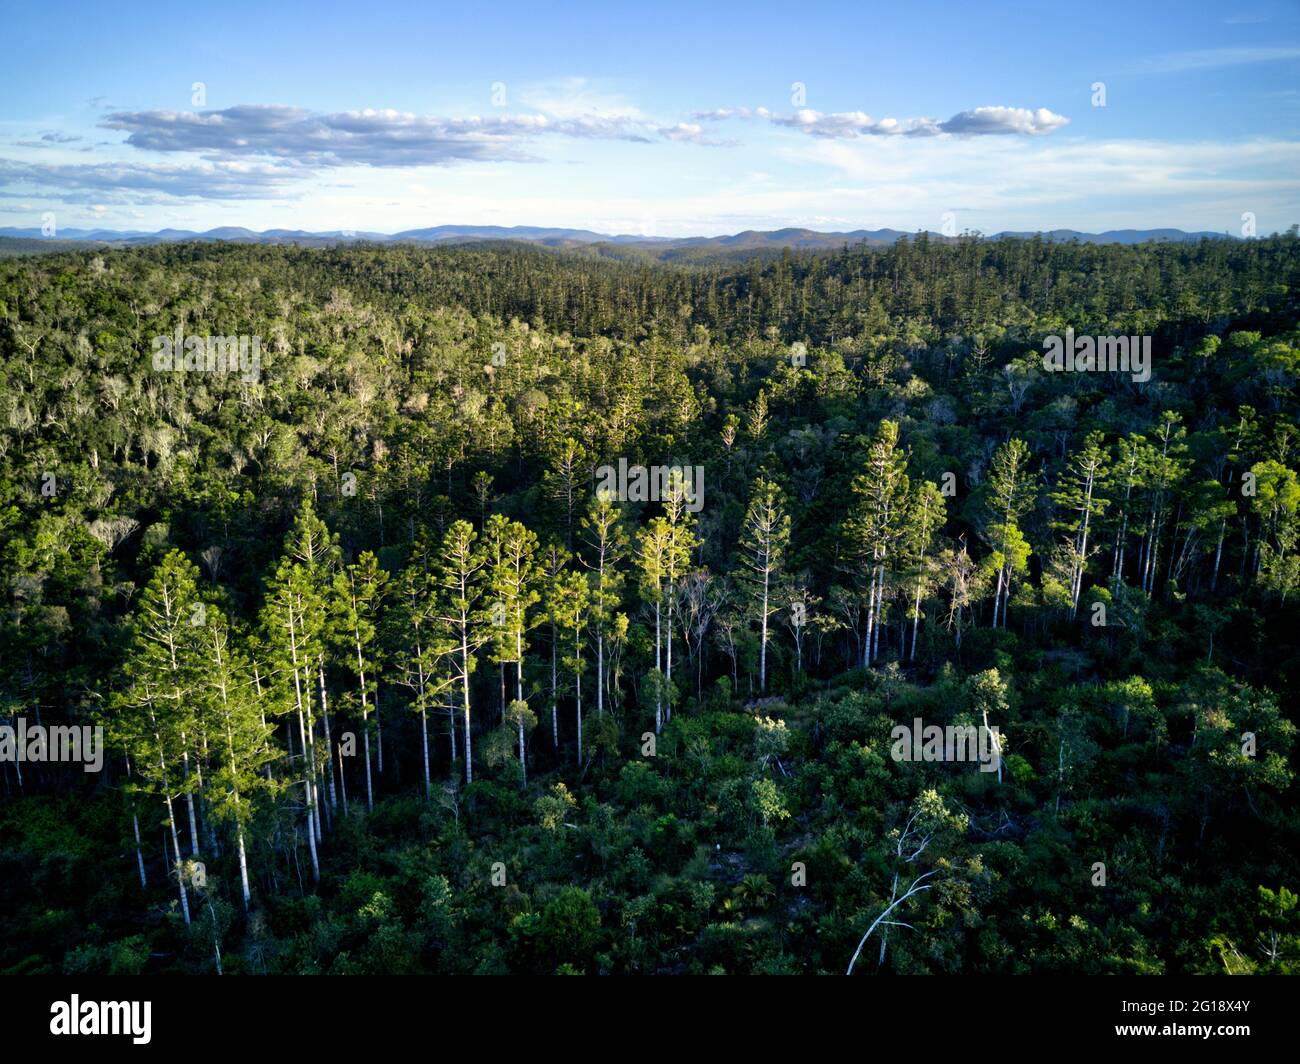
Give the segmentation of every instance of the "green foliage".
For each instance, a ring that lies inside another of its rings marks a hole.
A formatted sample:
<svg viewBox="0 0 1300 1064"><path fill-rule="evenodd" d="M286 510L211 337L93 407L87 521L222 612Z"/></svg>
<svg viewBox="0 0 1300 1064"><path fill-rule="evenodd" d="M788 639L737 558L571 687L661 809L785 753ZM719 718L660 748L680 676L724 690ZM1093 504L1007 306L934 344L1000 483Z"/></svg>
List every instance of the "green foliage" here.
<svg viewBox="0 0 1300 1064"><path fill-rule="evenodd" d="M600 915L588 892L576 887L565 887L546 906L542 914L540 932L542 948L550 956L569 966L587 960L597 941L601 928Z"/></svg>
<svg viewBox="0 0 1300 1064"><path fill-rule="evenodd" d="M211 972L267 972L842 973L862 937L918 876L920 889L871 932L855 972L1294 972L1300 962L1294 821L1300 506L1297 413L1299 250L1293 236L1194 245L1090 246L1032 240L930 242L676 266L525 248L166 246L0 259L0 721L104 727L105 767L0 765L0 972ZM1066 331L1152 337L1153 380L1040 370L1041 339ZM193 333L260 335L261 375L155 372L150 341L181 323ZM999 730L1001 773L953 760L895 761L891 730L923 724ZM695 464L705 471L704 508L695 513L672 476L657 499L596 496L601 466Z"/></svg>

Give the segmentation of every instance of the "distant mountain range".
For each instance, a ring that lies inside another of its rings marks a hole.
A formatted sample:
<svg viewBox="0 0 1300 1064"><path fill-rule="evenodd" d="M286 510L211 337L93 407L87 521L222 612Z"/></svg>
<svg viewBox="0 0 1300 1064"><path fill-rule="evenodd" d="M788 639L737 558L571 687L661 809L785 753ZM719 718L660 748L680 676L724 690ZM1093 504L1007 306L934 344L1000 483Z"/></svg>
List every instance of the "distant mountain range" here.
<svg viewBox="0 0 1300 1064"><path fill-rule="evenodd" d="M888 246L903 238L919 234L893 229L823 232L802 228L785 228L772 231L749 230L726 236L673 238L623 234L612 235L577 229L517 226L444 225L389 234L344 230L317 232L277 229L258 232L240 227L221 227L202 232L166 228L155 232L73 228L58 230L56 237L44 238L38 228L0 228L0 240L22 240L24 252L40 250L31 242L49 241L52 250L63 249L71 242L121 246L131 246L190 241L327 246L356 242L427 244L460 244L489 241L510 241L562 248L583 248L620 257L637 251L659 259L772 252L787 248L799 250L832 249L848 245ZM988 238L1038 236L1056 242L1076 241L1095 244L1134 244L1152 242L1195 242L1205 238L1231 238L1228 233L1186 232L1178 229L1114 230L1096 233L1059 229L1041 232L1000 232ZM946 241L956 239L928 231L930 240Z"/></svg>

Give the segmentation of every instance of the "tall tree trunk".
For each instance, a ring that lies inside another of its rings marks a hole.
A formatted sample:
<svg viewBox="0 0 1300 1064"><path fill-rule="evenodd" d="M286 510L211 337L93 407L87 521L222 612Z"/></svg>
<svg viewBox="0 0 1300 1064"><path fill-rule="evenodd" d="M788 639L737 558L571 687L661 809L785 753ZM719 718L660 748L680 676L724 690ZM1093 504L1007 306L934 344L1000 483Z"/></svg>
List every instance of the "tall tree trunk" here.
<svg viewBox="0 0 1300 1064"><path fill-rule="evenodd" d="M908 657L909 663L915 660L916 649L919 626L919 614L922 596L922 583L918 577L913 614L913 626ZM922 554L922 562L925 555Z"/></svg>
<svg viewBox="0 0 1300 1064"><path fill-rule="evenodd" d="M582 724L581 654L580 628L575 630L575 684L576 706L577 741L578 764L581 769L583 753Z"/></svg>
<svg viewBox="0 0 1300 1064"><path fill-rule="evenodd" d="M366 676L360 641L358 637L355 643L356 649L363 722L363 753L365 761L365 774L367 805L368 811L373 811L373 791L371 767L371 757L368 722L369 718L369 709Z"/></svg>
<svg viewBox="0 0 1300 1064"><path fill-rule="evenodd" d="M603 646L603 625L598 627L597 632L597 701L598 718L603 716L604 692L604 669Z"/></svg>
<svg viewBox="0 0 1300 1064"><path fill-rule="evenodd" d="M191 855L196 858L200 857L199 835L193 791L189 784L191 778L188 749L182 749L183 778L185 785L185 797L191 842ZM185 733L181 732L182 743L188 745ZM177 706L179 710L179 701Z"/></svg>
<svg viewBox="0 0 1300 1064"><path fill-rule="evenodd" d="M657 587L655 606L656 656L656 670L660 672L662 668L661 645L660 612L660 601L662 596L660 591ZM660 734L662 727L662 687L656 680L656 694L655 727L656 734Z"/></svg>
<svg viewBox="0 0 1300 1064"><path fill-rule="evenodd" d="M557 689L558 682L557 669L557 659L558 637L556 626L552 622L551 629L551 713L553 748L558 750L558 711L557 704L558 700Z"/></svg>
<svg viewBox="0 0 1300 1064"><path fill-rule="evenodd" d="M876 597L876 620L873 638L872 655L873 661L879 657L879 643L881 631L884 627L883 614L883 596L885 584L885 565L883 561L879 567L878 586Z"/></svg>
<svg viewBox="0 0 1300 1064"><path fill-rule="evenodd" d="M130 802L131 807L133 830L136 852L138 871L142 889L147 889L147 881L145 865L142 853L139 824L139 819L134 798ZM125 757L125 766L128 779L132 776L130 757L128 753ZM21 784L21 775L19 779Z"/></svg>
<svg viewBox="0 0 1300 1064"><path fill-rule="evenodd" d="M180 899L184 921L187 927L191 924L191 920L183 861L180 849L179 838L171 797L169 793L165 798L175 858L175 870L178 882Z"/></svg>
<svg viewBox="0 0 1300 1064"><path fill-rule="evenodd" d="M427 712L423 704L420 709L421 731L421 744L424 784L426 801L431 800L431 787L428 734L427 729Z"/></svg>
<svg viewBox="0 0 1300 1064"><path fill-rule="evenodd" d="M673 619L673 591L670 583L668 594L668 604L666 622L666 679L671 685L672 675ZM670 697L666 707L665 720L671 722L672 712L671 687L669 687Z"/></svg>
<svg viewBox="0 0 1300 1064"><path fill-rule="evenodd" d="M328 800L331 811L337 809L337 798L333 764L333 759L329 754L332 744L332 731L330 723L324 669L324 657L323 652L318 659L319 694L322 710L322 717L325 742L326 740L327 788Z"/></svg>
<svg viewBox="0 0 1300 1064"><path fill-rule="evenodd" d="M1215 591L1217 587L1217 581L1219 576L1222 553L1226 532L1226 518L1224 518L1221 523L1220 531L1217 543L1211 585L1211 592Z"/></svg>
<svg viewBox="0 0 1300 1064"><path fill-rule="evenodd" d="M466 785L472 784L472 750L470 708L470 684L469 653L466 633L462 626L461 652L462 656L463 699L464 744L464 749L466 768Z"/></svg>
<svg viewBox="0 0 1300 1064"><path fill-rule="evenodd" d="M291 659L300 736L304 760L307 760L309 743L304 704L302 679L298 656L292 603L289 603L288 611ZM317 834L314 787L314 753L310 765L304 765L305 802L307 814L307 831L314 883L319 881L319 866L316 848Z"/></svg>

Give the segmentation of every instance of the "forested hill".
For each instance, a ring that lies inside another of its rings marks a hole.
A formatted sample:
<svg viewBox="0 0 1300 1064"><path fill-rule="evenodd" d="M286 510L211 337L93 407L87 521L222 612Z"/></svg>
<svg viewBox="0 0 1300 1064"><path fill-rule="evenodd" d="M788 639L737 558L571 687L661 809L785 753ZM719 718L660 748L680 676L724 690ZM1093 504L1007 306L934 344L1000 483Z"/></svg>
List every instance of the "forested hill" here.
<svg viewBox="0 0 1300 1064"><path fill-rule="evenodd" d="M1122 246L971 238L669 267L513 245L293 247L186 243L0 260L0 726L102 726L103 770L36 759L0 764L0 972L845 972L1286 972L1300 964L1296 759L1300 505L1297 400L1300 239ZM894 728L914 724L997 729L995 764L911 757ZM1049 371L1045 340L1124 337L1135 359L1149 337L1149 371Z"/></svg>

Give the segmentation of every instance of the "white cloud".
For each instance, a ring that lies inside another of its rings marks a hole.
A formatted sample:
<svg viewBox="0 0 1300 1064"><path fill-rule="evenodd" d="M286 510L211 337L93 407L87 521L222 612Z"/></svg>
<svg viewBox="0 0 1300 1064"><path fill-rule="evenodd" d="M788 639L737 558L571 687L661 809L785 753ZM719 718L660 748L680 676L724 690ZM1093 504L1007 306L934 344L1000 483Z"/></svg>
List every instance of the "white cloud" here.
<svg viewBox="0 0 1300 1064"><path fill-rule="evenodd" d="M807 183L824 197L827 207L857 202L873 217L903 229L922 225L937 230L944 211L956 211L958 227L991 232L1002 229L1151 227L1176 226L1192 229L1237 230L1242 211L1253 211L1272 228L1283 229L1300 215L1300 188L1292 175L1300 171L1300 143L1275 139L1233 143L1136 141L1089 142L1010 138L971 138L942 145L934 139L908 140L877 138L853 141L822 139L782 149L781 156L811 172Z"/></svg>
<svg viewBox="0 0 1300 1064"><path fill-rule="evenodd" d="M735 141L716 138L706 133L704 127L697 123L678 123L671 126L660 127L658 131L660 136L666 139L679 142L687 142L707 146L735 146Z"/></svg>
<svg viewBox="0 0 1300 1064"><path fill-rule="evenodd" d="M528 161L526 143L545 134L588 139L649 140L649 132L625 118L588 113L556 118L540 113L509 114L448 118L383 109L370 109L324 114L286 105L240 105L217 111L183 112L161 110L111 113L101 125L128 133L126 143L134 148L160 152L196 152L214 160L242 156L263 156L310 168L351 165L390 167L440 165L463 161Z"/></svg>
<svg viewBox="0 0 1300 1064"><path fill-rule="evenodd" d="M861 111L826 113L804 108L785 115L762 108L728 108L696 112L691 116L698 121L723 121L731 119L757 119L819 137L850 139L865 136L935 136L943 134L974 136L997 135L1039 135L1053 132L1068 123L1069 119L1044 108L1031 109L1000 106L984 106L961 112L944 121L924 117L899 120L892 118L877 119Z"/></svg>
<svg viewBox="0 0 1300 1064"><path fill-rule="evenodd" d="M995 106L977 108L959 113L940 126L943 132L959 134L1013 134L1036 135L1051 133L1068 123L1069 119L1044 108L1031 109Z"/></svg>
<svg viewBox="0 0 1300 1064"><path fill-rule="evenodd" d="M0 159L0 196L16 196L10 186L32 188L70 203L85 203L102 200L115 203L155 203L184 198L225 199L267 198L280 195L288 182L303 175L293 169L242 162L219 162L188 166L131 162L110 162L87 164L31 162Z"/></svg>

